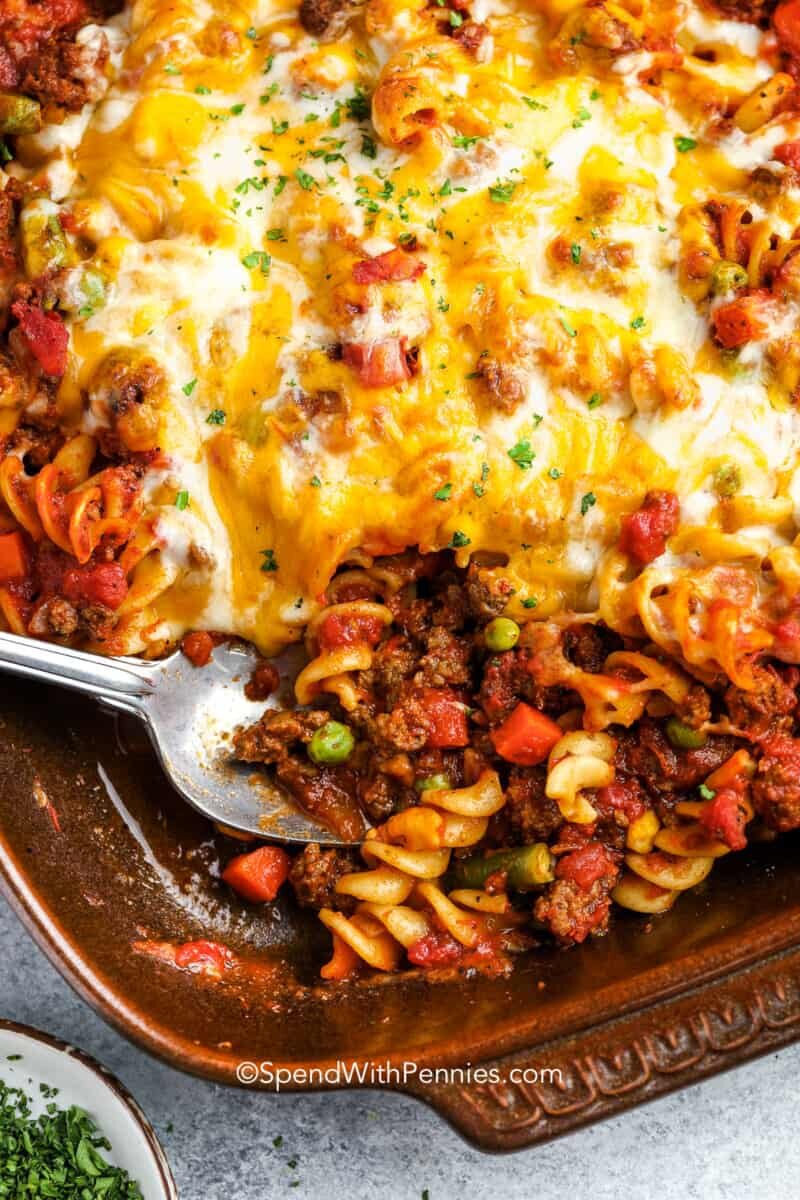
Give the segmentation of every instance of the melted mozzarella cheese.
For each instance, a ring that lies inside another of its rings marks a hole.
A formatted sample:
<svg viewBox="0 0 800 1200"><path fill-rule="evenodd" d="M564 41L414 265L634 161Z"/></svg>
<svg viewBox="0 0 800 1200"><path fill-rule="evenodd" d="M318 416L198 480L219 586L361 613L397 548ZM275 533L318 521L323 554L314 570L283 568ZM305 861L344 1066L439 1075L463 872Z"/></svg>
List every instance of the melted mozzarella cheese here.
<svg viewBox="0 0 800 1200"><path fill-rule="evenodd" d="M73 204L98 243L92 262L108 283L104 305L72 320L71 365L58 401L91 432L107 417L84 400L106 355L121 348L149 355L162 369L169 393L159 441L167 462L150 484L163 560L173 583L159 611L174 635L189 624L234 630L271 651L287 640L318 603L332 572L351 553L454 546L462 563L477 549L503 553L518 584L549 608L596 604L595 574L626 513L654 486L677 491L687 523L714 521L716 464L735 459L756 495L797 497L798 413L777 396L770 361L760 343L741 352L738 378L710 341L710 312L683 294L678 275L681 211L725 192L747 197L747 172L770 161L775 145L798 132L789 116L749 135L735 128L702 144L706 111L745 94L768 74L760 30L687 3L676 37L686 59L663 73L658 53L643 46L595 68L590 54L559 75L548 42L559 23L518 0L477 0L471 19L487 24L492 56L470 55L435 24L437 16L372 0L338 41L322 46L302 31L293 5L139 0L112 28L116 79L98 105L30 139L58 201ZM379 138L368 119L370 94L404 72L413 77L397 107L416 86L431 92L408 139ZM698 392L690 407L640 406L630 381L667 347L676 352ZM397 338L415 357L414 374L399 385L369 388L341 355L341 343L369 346ZM358 288L351 265L404 243L426 267L421 279ZM775 335L792 336L798 313L790 304ZM774 216L784 236L790 231L791 210ZM191 497L182 511L169 498L179 489ZM718 46L713 64L693 51Z"/></svg>

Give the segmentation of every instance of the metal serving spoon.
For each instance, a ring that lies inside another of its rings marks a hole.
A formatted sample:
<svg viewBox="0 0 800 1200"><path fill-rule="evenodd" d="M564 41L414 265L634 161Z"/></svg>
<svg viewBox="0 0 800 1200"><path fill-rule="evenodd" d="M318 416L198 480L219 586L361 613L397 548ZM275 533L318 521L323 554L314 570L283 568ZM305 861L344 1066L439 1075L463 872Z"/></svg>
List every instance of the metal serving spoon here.
<svg viewBox="0 0 800 1200"><path fill-rule="evenodd" d="M230 735L240 725L254 722L267 706L278 707L280 693L266 701L248 701L243 690L258 657L252 647L239 641L217 645L207 666L196 668L179 651L164 659L151 662L132 658L107 658L0 631L0 670L94 696L103 706L139 717L146 725L164 771L177 791L198 811L215 822L263 837L297 843L313 841L332 846L347 844L293 805L287 796L259 768L231 760ZM282 659L292 678L300 662L297 652Z"/></svg>

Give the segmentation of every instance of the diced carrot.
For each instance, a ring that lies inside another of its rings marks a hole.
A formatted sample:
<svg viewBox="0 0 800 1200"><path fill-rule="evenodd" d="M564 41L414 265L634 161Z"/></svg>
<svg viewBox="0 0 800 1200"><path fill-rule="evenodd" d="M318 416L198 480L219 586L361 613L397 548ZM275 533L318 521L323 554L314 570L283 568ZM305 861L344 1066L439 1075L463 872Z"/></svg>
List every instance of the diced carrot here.
<svg viewBox="0 0 800 1200"><path fill-rule="evenodd" d="M16 531L0 536L0 582L4 583L24 577L28 571L28 555L21 532Z"/></svg>
<svg viewBox="0 0 800 1200"><path fill-rule="evenodd" d="M321 968L320 973L322 977L329 980L338 981L346 979L356 971L361 960L355 951L334 932L333 937L333 951L331 959Z"/></svg>
<svg viewBox="0 0 800 1200"><path fill-rule="evenodd" d="M542 762L556 743L563 735L562 729L542 712L521 701L508 718L497 728L491 732L490 737L498 753L505 759L518 765L529 766Z"/></svg>
<svg viewBox="0 0 800 1200"><path fill-rule="evenodd" d="M222 874L222 879L247 900L258 903L273 901L288 876L291 865L291 861L286 851L274 846L264 846L252 852L238 856L231 860Z"/></svg>

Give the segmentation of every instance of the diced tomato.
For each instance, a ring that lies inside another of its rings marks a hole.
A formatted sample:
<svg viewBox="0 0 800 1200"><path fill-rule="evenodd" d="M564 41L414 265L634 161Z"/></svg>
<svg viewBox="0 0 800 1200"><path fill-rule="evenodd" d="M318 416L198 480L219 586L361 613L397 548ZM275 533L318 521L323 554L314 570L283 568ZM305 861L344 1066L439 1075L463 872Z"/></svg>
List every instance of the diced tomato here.
<svg viewBox="0 0 800 1200"><path fill-rule="evenodd" d="M747 815L741 804L741 794L732 789L724 789L717 792L700 817L700 823L711 837L724 842L733 850L740 850L745 848L747 841L744 831Z"/></svg>
<svg viewBox="0 0 800 1200"><path fill-rule="evenodd" d="M229 862L222 874L222 879L247 900L257 903L269 902L275 899L279 889L287 879L291 865L291 861L287 853L278 847L267 845L249 853L237 856Z"/></svg>
<svg viewBox="0 0 800 1200"><path fill-rule="evenodd" d="M527 766L535 765L543 761L563 735L563 730L553 721L537 709L520 701L508 718L489 735L498 753L505 759L518 765Z"/></svg>
<svg viewBox="0 0 800 1200"><path fill-rule="evenodd" d="M422 695L422 702L429 727L428 746L436 748L454 748L469 745L469 735L465 705L447 689L425 688Z"/></svg>
<svg viewBox="0 0 800 1200"><path fill-rule="evenodd" d="M174 961L176 966L196 974L202 974L215 979L221 978L227 965L232 959L230 952L226 946L210 941L201 940L194 942L185 943L175 948Z"/></svg>
<svg viewBox="0 0 800 1200"><path fill-rule="evenodd" d="M665 552L666 539L674 533L679 524L680 508L677 496L673 492L656 490L648 493L642 506L639 510L622 518L619 548L642 564L649 563Z"/></svg>
<svg viewBox="0 0 800 1200"><path fill-rule="evenodd" d="M770 653L782 662L800 664L800 621L794 618L787 618L776 625L773 630L775 641Z"/></svg>
<svg viewBox="0 0 800 1200"><path fill-rule="evenodd" d="M12 304L11 311L19 323L19 329L29 349L45 373L57 377L62 376L66 368L69 335L61 317L54 311L45 311L39 306L20 300Z"/></svg>
<svg viewBox="0 0 800 1200"><path fill-rule="evenodd" d="M210 633L203 631L199 631L188 634L182 639L181 648L183 653L195 667L201 667L207 665L211 658L215 643Z"/></svg>
<svg viewBox="0 0 800 1200"><path fill-rule="evenodd" d="M29 566L29 557L23 536L20 532L16 531L0 536L0 583L5 583L23 578L28 574Z"/></svg>
<svg viewBox="0 0 800 1200"><path fill-rule="evenodd" d="M717 308L713 313L711 319L714 337L725 350L738 348L750 342L763 339L768 335L770 322L770 310L775 303L768 289L758 289L740 296L736 299Z"/></svg>
<svg viewBox="0 0 800 1200"><path fill-rule="evenodd" d="M62 585L64 596L74 603L99 604L115 611L127 597L128 587L127 579L123 569L118 563L103 563L94 565L68 569L64 573Z"/></svg>
<svg viewBox="0 0 800 1200"><path fill-rule="evenodd" d="M16 66L9 52L0 44L0 88L9 91L17 87L18 80L18 74Z"/></svg>
<svg viewBox="0 0 800 1200"><path fill-rule="evenodd" d="M800 0L788 0L788 2L778 5L773 14L773 25L782 49L792 56L800 57Z"/></svg>
<svg viewBox="0 0 800 1200"><path fill-rule="evenodd" d="M606 846L596 840L561 858L557 864L555 873L558 878L572 880L584 891L588 891L595 881L605 876L611 876L615 874L617 867Z"/></svg>
<svg viewBox="0 0 800 1200"><path fill-rule="evenodd" d="M384 628L384 622L377 616L366 614L355 614L347 615L331 613L323 621L317 631L317 639L323 649L329 650L344 646L350 646L365 642L373 646L379 641Z"/></svg>
<svg viewBox="0 0 800 1200"><path fill-rule="evenodd" d="M773 149L773 158L787 166L795 170L800 171L800 140L795 140L781 143Z"/></svg>
<svg viewBox="0 0 800 1200"><path fill-rule="evenodd" d="M645 812L647 807L642 796L641 787L635 779L618 781L600 789L597 794L597 807L602 811L606 809L621 813L629 823L633 822Z"/></svg>
<svg viewBox="0 0 800 1200"><path fill-rule="evenodd" d="M359 284L367 284L387 282L412 281L420 277L426 269L426 264L403 250L395 248L375 257L359 261L353 265L352 274L354 281Z"/></svg>
<svg viewBox="0 0 800 1200"><path fill-rule="evenodd" d="M416 966L423 967L445 966L456 962L463 956L464 948L448 933L444 931L433 931L419 939L408 948L407 955L409 962Z"/></svg>
<svg viewBox="0 0 800 1200"><path fill-rule="evenodd" d="M388 338L369 343L347 343L343 345L343 361L357 372L360 381L366 388L375 388L393 385L407 381L412 375L407 356L407 344L405 338Z"/></svg>

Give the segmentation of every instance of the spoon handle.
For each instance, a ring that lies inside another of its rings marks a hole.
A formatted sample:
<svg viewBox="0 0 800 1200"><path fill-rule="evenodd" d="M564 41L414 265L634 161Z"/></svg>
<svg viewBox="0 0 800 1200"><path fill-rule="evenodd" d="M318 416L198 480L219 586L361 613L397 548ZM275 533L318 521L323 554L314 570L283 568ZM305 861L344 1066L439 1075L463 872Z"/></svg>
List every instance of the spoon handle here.
<svg viewBox="0 0 800 1200"><path fill-rule="evenodd" d="M0 632L0 671L64 687L99 698L118 709L142 713L145 699L155 688L156 674L150 664L129 659L113 659L5 632Z"/></svg>

